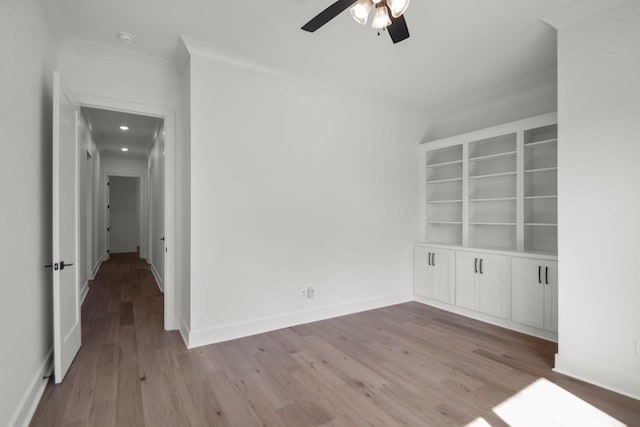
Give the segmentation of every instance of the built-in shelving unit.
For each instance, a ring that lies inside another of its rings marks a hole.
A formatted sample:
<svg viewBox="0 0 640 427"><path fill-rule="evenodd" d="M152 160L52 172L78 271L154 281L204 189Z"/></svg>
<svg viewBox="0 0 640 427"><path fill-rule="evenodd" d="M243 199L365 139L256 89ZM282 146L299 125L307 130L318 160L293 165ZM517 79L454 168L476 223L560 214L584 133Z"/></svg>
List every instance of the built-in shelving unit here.
<svg viewBox="0 0 640 427"><path fill-rule="evenodd" d="M423 241L428 243L501 250L557 254L557 114L549 114L428 143L421 146L423 170Z"/></svg>
<svg viewBox="0 0 640 427"><path fill-rule="evenodd" d="M462 244L463 182L463 155L461 146L452 146L446 148L430 151L426 157L426 196L427 200L426 215L426 225L429 233L434 241L445 244Z"/></svg>
<svg viewBox="0 0 640 427"><path fill-rule="evenodd" d="M523 161L525 173L524 180L524 201L523 205L524 215L524 250L529 251L557 252L557 124L552 124L525 130L523 134Z"/></svg>

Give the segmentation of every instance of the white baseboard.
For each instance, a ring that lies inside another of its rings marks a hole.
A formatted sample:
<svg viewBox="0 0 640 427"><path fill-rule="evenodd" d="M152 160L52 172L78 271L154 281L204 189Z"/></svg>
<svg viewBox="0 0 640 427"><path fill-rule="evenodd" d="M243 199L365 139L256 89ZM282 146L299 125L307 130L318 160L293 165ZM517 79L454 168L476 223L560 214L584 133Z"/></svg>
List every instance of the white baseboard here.
<svg viewBox="0 0 640 427"><path fill-rule="evenodd" d="M160 292L164 293L164 289L163 282L154 264L150 262L150 269L153 275L158 287L160 291Z"/></svg>
<svg viewBox="0 0 640 427"><path fill-rule="evenodd" d="M189 348L189 343L190 329L186 324L185 320L182 318L180 322L180 324L179 331L184 343L187 348Z"/></svg>
<svg viewBox="0 0 640 427"><path fill-rule="evenodd" d="M12 427L27 427L30 423L46 387L48 380L43 379L43 377L50 375L53 368L53 350L51 349L48 353L40 368L39 368L20 401L17 408L8 425Z"/></svg>
<svg viewBox="0 0 640 427"><path fill-rule="evenodd" d="M138 253L138 251L137 247L132 247L134 248L116 249L110 248L110 254L130 253Z"/></svg>
<svg viewBox="0 0 640 427"><path fill-rule="evenodd" d="M101 256L97 261L95 265L93 267L91 275L90 280L94 280L98 273L100 268L103 261L103 259Z"/></svg>
<svg viewBox="0 0 640 427"><path fill-rule="evenodd" d="M298 311L270 317L250 320L207 329L191 330L186 341L188 348L192 348L253 335L293 326L327 319L383 307L412 301L414 296L410 293L403 293L350 302L306 310Z"/></svg>
<svg viewBox="0 0 640 427"><path fill-rule="evenodd" d="M89 291L89 285L88 280L82 285L81 290L81 304L83 304L87 295Z"/></svg>
<svg viewBox="0 0 640 427"><path fill-rule="evenodd" d="M555 356L555 366L553 370L566 375L633 398L640 400L640 377L629 374L603 366L594 364L568 356L557 353Z"/></svg>

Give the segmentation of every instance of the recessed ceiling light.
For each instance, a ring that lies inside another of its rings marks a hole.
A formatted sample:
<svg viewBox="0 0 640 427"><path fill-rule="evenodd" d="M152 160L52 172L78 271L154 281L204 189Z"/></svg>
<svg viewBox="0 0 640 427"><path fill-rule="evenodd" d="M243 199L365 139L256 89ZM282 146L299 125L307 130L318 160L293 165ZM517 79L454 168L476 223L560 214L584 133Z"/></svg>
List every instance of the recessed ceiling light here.
<svg viewBox="0 0 640 427"><path fill-rule="evenodd" d="M118 32L117 35L118 39L122 42L126 44L131 44L135 41L135 37L133 34L126 32Z"/></svg>
<svg viewBox="0 0 640 427"><path fill-rule="evenodd" d="M125 125L121 125L123 126L120 126L120 128L122 131L126 131L129 130L129 127Z"/></svg>
<svg viewBox="0 0 640 427"><path fill-rule="evenodd" d="M126 152L130 149L127 149L129 148L123 147L122 146L121 151Z"/></svg>

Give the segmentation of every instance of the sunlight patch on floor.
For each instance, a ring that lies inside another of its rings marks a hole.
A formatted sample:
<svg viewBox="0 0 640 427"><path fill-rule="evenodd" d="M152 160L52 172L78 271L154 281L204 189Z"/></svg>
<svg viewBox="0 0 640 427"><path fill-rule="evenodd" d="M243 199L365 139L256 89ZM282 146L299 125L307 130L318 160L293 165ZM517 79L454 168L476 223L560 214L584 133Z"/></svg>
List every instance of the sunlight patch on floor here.
<svg viewBox="0 0 640 427"><path fill-rule="evenodd" d="M626 426L626 425L562 388L544 378L540 378L508 399L493 408L493 412L511 426L579 426L583 427L592 426ZM476 424L477 427L484 424Z"/></svg>
<svg viewBox="0 0 640 427"><path fill-rule="evenodd" d="M471 422L465 425L465 427L491 427L491 426L484 418L480 417L478 418L477 418Z"/></svg>

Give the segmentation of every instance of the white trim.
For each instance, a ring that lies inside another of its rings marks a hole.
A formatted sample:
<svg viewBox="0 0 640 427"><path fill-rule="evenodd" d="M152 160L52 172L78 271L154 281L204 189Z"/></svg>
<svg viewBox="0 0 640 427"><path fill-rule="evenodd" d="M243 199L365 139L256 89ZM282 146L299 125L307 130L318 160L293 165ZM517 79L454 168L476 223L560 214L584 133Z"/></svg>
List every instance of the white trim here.
<svg viewBox="0 0 640 427"><path fill-rule="evenodd" d="M89 291L89 280L85 281L81 288L81 296L80 294L81 305L83 304L87 295Z"/></svg>
<svg viewBox="0 0 640 427"><path fill-rule="evenodd" d="M47 385L48 381L42 378L47 377L53 372L53 349L50 349L40 367L37 371L20 401L8 425L12 427L26 427L29 425Z"/></svg>
<svg viewBox="0 0 640 427"><path fill-rule="evenodd" d="M93 267L91 274L90 280L94 280L96 278L103 261L103 258L101 257L100 256L96 263Z"/></svg>
<svg viewBox="0 0 640 427"><path fill-rule="evenodd" d="M554 371L595 385L630 397L636 399L640 400L640 377L603 366L594 364L558 353L555 356L555 364Z"/></svg>
<svg viewBox="0 0 640 427"><path fill-rule="evenodd" d="M558 342L557 333L520 324L509 319L504 319L456 306L442 303L426 298L414 295L414 301L430 306L457 314L466 317L496 326L557 343Z"/></svg>
<svg viewBox="0 0 640 427"><path fill-rule="evenodd" d="M99 108L163 118L165 133L164 190L165 194L164 201L164 220L165 258L163 282L165 291L164 296L164 330L173 330L178 329L178 323L176 305L176 287L175 283L176 253L175 249L176 245L175 225L176 209L175 197L176 185L176 142L178 135L176 112L169 107L143 104L86 93L74 93L75 98L82 106Z"/></svg>
<svg viewBox="0 0 640 427"><path fill-rule="evenodd" d="M327 319L412 301L414 296L410 293L401 293L364 300L355 301L306 310L299 311L263 318L256 319L205 329L193 330L189 333L187 347L192 348L267 332L293 326Z"/></svg>
<svg viewBox="0 0 640 427"><path fill-rule="evenodd" d="M180 324L180 326L179 331L184 343L187 348L189 348L189 337L191 332L189 327L187 326L185 321L182 317Z"/></svg>
<svg viewBox="0 0 640 427"><path fill-rule="evenodd" d="M163 282L154 264L150 262L150 268L151 272L153 275L157 285L161 293L164 293L164 289Z"/></svg>
<svg viewBox="0 0 640 427"><path fill-rule="evenodd" d="M138 253L137 247L135 247L131 248L119 249L114 249L110 248L110 254L125 253ZM141 256L140 258L144 259L146 258Z"/></svg>
<svg viewBox="0 0 640 427"><path fill-rule="evenodd" d="M557 9L549 15L541 18L542 21L559 30L589 18L594 15L600 13L621 3L626 0L579 0Z"/></svg>

